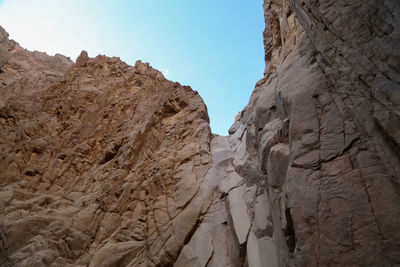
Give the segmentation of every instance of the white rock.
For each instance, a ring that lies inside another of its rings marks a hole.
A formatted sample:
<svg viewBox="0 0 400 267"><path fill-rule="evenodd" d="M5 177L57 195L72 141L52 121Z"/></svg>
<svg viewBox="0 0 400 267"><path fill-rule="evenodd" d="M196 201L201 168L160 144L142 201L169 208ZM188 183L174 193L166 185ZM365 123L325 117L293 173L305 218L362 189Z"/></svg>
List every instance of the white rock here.
<svg viewBox="0 0 400 267"><path fill-rule="evenodd" d="M183 267L189 266L198 267L202 267L206 266L213 252L213 247L211 235L207 232L201 229L198 230L192 238L188 244L184 246L177 260L174 265L176 267L182 266Z"/></svg>
<svg viewBox="0 0 400 267"><path fill-rule="evenodd" d="M245 244L246 240L249 230L251 224L250 219L247 212L247 208L245 202L243 198L244 190L244 186L240 186L242 187L235 188L230 191L228 197L228 202L229 212L232 218L234 230L240 245Z"/></svg>
<svg viewBox="0 0 400 267"><path fill-rule="evenodd" d="M249 267L276 267L278 266L276 250L276 247L272 239L268 237L264 237L259 239L257 239L253 231L250 231L248 240L247 245L247 258Z"/></svg>
<svg viewBox="0 0 400 267"><path fill-rule="evenodd" d="M268 223L268 217L270 214L270 209L267 200L266 192L264 194L257 196L254 209L254 228L255 232L260 231L266 230Z"/></svg>

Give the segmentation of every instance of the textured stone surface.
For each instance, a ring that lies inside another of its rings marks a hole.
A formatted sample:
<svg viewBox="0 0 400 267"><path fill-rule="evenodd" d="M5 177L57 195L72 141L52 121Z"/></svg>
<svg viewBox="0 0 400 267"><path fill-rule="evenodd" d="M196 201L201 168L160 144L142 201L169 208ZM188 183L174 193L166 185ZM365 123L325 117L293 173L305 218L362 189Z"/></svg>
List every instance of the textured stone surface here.
<svg viewBox="0 0 400 267"><path fill-rule="evenodd" d="M212 188L203 184L211 161L210 148L210 131L206 107L198 94L187 87L166 80L161 73L138 61L133 68L118 59L101 56L89 59L84 51L75 64L61 56L51 57L44 54L19 49L15 42L6 39L1 42L2 61L6 60L1 68L0 87L3 97L0 106L0 265L5 266L167 266L174 262L184 244L190 238L203 214L207 211ZM8 36L2 32L3 39Z"/></svg>
<svg viewBox="0 0 400 267"><path fill-rule="evenodd" d="M62 78L65 73L73 63L69 58L58 54L53 57L41 52L31 52L22 48L14 41L8 39L8 34L0 25L0 93L2 96L0 100L0 105L9 102L14 101L24 95L29 95L38 91L41 91L46 89L55 83L58 79Z"/></svg>
<svg viewBox="0 0 400 267"><path fill-rule="evenodd" d="M400 5L398 1L352 1L264 0L266 28L264 36L266 67L264 78L258 82L247 106L240 114L230 130L230 142L234 156L234 167L247 183L256 184L265 181L272 225L271 236L277 250L279 266L363 266L392 265L400 262L400 208L399 172L400 162L399 136L400 130L400 70L399 65L400 27ZM249 263L259 264L249 259Z"/></svg>
<svg viewBox="0 0 400 267"><path fill-rule="evenodd" d="M247 106L236 117L227 137L211 135L206 108L199 95L188 87L166 80L160 72L139 61L132 67L117 59L100 56L91 58L83 51L75 63L60 54L52 57L42 53L24 50L0 27L0 203L0 266L329 266L392 266L400 263L400 52L400 3L395 0L264 0L265 26L264 37L266 67L264 77L257 83Z"/></svg>
<svg viewBox="0 0 400 267"><path fill-rule="evenodd" d="M233 226L235 230L236 236L240 245L245 244L251 226L250 219L248 215L245 201L243 197L244 195L244 186L240 186L242 187L235 188L230 191L228 197L228 201L229 209L232 219Z"/></svg>
<svg viewBox="0 0 400 267"><path fill-rule="evenodd" d="M214 136L211 141L212 163L211 167L206 176L205 182L209 187L213 188L212 202L207 212L204 216L192 238L182 250L177 260L174 265L178 267L195 266L216 266L238 266L238 246L235 242L233 233L231 227L228 223L229 212L226 208L226 193L220 190L218 186L223 179L227 179L234 171L230 162L232 158L229 148L228 137L218 136Z"/></svg>
<svg viewBox="0 0 400 267"><path fill-rule="evenodd" d="M274 267L278 266L277 260L277 256L276 247L273 241L270 237L265 237L258 239L256 238L255 234L251 231L248 238L247 245L247 261L249 267Z"/></svg>

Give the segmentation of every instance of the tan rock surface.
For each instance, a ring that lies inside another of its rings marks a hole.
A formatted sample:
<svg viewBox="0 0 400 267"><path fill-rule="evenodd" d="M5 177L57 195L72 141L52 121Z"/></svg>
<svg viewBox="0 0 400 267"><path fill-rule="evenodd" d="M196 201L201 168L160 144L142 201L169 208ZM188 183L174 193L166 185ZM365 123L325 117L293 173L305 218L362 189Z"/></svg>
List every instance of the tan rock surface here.
<svg viewBox="0 0 400 267"><path fill-rule="evenodd" d="M52 56L23 49L0 27L0 147L0 265L5 266L331 266L393 266L400 263L400 108L400 30L400 4L394 0L337 0L264 0L265 27L264 36L266 66L264 77L257 84L247 106L236 117L228 137L211 135L206 107L198 94L187 87L166 80L160 72L139 61L132 67L117 59L100 56L90 59L84 50L75 63L60 55Z"/></svg>
<svg viewBox="0 0 400 267"><path fill-rule="evenodd" d="M53 57L41 52L31 52L22 48L14 41L8 39L8 34L0 25L0 93L2 97L0 100L0 105L13 101L23 95L29 95L36 92L44 90L54 84L58 79L62 78L64 74L70 67L74 63L68 58L58 54Z"/></svg>
<svg viewBox="0 0 400 267"><path fill-rule="evenodd" d="M13 51L10 46L19 47L15 42L5 39L1 44L2 60L6 60L2 67L0 90L4 96L0 108L0 253L0 266L166 266L172 264L186 241L192 234L202 214L206 212L211 188L202 185L211 161L210 148L210 131L206 107L199 95L188 87L166 80L160 72L141 62L132 67L117 59L100 56L89 59L84 51L75 64L61 56L52 57L24 50Z"/></svg>

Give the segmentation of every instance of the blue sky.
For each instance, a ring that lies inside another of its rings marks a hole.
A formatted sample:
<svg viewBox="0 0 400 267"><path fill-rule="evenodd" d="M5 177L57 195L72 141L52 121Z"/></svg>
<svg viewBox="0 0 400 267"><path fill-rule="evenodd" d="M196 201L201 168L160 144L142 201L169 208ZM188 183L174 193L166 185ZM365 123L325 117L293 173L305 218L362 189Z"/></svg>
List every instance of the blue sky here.
<svg viewBox="0 0 400 267"><path fill-rule="evenodd" d="M91 58L101 53L110 56L117 56L132 66L139 59L149 63L155 68L161 70L168 79L189 85L200 93L207 106L213 132L224 135L232 124L235 116L247 103L256 82L263 76L264 66L264 58L262 32L264 25L261 0L204 0L200 1L188 0L122 0L116 1L104 0L0 0L0 23L20 45L31 50L43 51L53 55L57 53L63 54L75 60L81 50L87 50Z"/></svg>

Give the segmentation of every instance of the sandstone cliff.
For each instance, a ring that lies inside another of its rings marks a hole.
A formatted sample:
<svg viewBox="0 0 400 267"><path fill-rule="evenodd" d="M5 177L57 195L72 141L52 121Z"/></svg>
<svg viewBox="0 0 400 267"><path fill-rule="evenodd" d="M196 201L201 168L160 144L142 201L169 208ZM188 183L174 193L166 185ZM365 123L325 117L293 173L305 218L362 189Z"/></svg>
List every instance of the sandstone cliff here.
<svg viewBox="0 0 400 267"><path fill-rule="evenodd" d="M0 266L326 266L392 266L400 263L400 49L400 4L394 0L377 1L369 0L264 0L265 27L264 38L266 67L264 78L257 83L247 106L240 112L226 137L211 135L206 107L199 95L188 87L166 80L160 72L139 61L132 67L117 59L100 56L89 58L83 51L75 63L61 55L52 56L23 49L0 27L0 202Z"/></svg>

